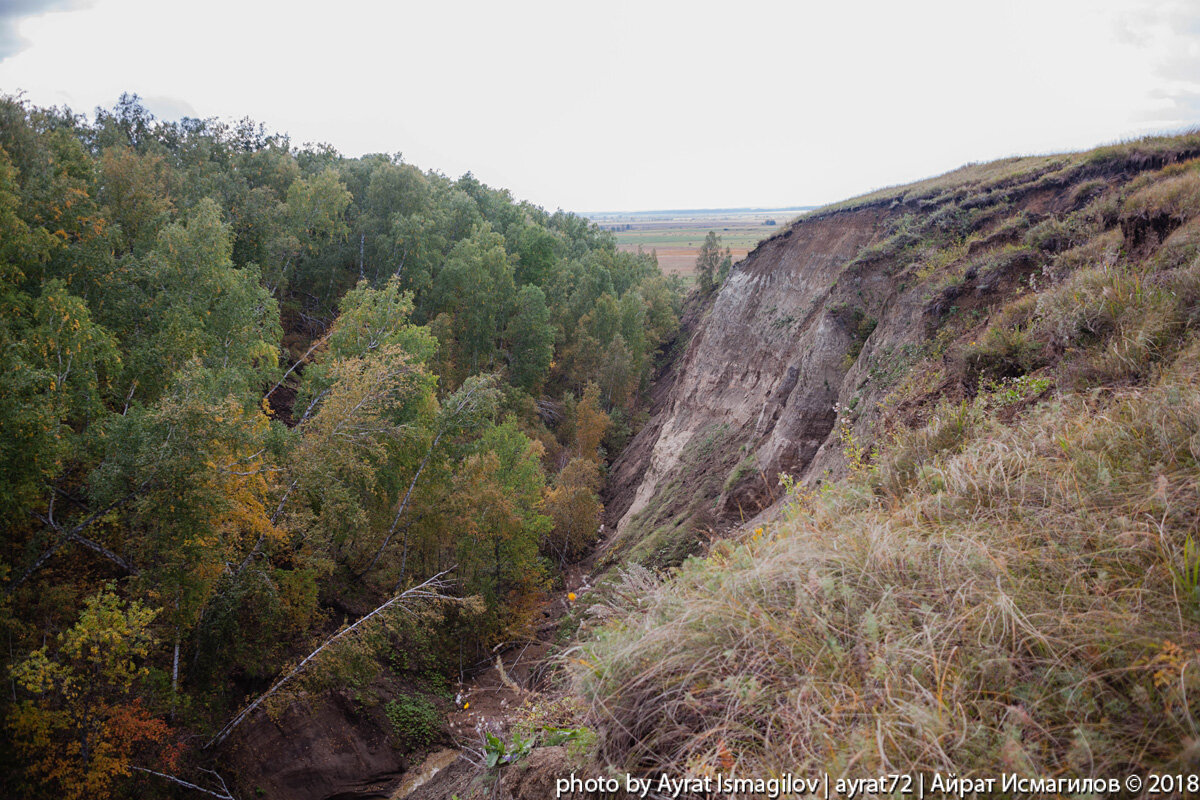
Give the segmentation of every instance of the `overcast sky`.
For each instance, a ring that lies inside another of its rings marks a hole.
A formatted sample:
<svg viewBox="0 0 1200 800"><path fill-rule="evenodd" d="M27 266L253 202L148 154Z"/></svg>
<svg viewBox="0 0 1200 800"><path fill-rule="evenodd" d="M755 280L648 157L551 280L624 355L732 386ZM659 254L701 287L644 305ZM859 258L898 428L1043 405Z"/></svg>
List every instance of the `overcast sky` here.
<svg viewBox="0 0 1200 800"><path fill-rule="evenodd" d="M159 117L252 117L300 142L330 142L346 155L401 151L406 161L454 176L469 170L482 180L551 209L588 211L818 204L996 157L1074 149L1200 123L1200 3L1185 0L950 2L597 2L494 0L399 2L303 2L116 0L0 0L0 91L24 91L36 105L68 105L77 112L112 106L122 91L137 92Z"/></svg>

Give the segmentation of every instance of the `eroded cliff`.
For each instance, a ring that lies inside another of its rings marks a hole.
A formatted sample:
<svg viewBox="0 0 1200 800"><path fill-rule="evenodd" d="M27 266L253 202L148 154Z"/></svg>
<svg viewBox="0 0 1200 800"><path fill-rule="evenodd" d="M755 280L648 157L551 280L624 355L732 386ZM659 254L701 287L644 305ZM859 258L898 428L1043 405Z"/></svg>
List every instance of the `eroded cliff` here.
<svg viewBox="0 0 1200 800"><path fill-rule="evenodd" d="M1014 159L964 168L935 179L890 190L807 215L756 248L732 273L693 321L690 341L662 384L652 418L613 467L608 519L618 527L612 559L622 557L653 564L675 564L708 538L752 519L782 498L781 473L812 485L842 474L852 461L869 458L870 447L894 425L918 422L932 399L974 395L981 379L1004 377L974 370L962 351L992 310L1049 280L1073 258L1110 259L1114 253L1072 253L1082 225L1106 227L1119 222L1126 234L1110 244L1115 249L1159 244L1179 223L1118 208L1118 194L1141 174L1196 157L1191 139L1167 140L1141 146L1121 146L1065 156ZM911 369L941 357L945 367L915 374Z"/></svg>

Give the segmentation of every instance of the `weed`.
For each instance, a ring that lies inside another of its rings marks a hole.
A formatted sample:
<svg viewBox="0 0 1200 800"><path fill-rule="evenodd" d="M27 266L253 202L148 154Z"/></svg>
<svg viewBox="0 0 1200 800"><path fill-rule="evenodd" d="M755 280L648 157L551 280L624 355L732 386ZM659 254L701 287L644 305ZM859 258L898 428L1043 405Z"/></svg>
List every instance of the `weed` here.
<svg viewBox="0 0 1200 800"><path fill-rule="evenodd" d="M1028 375L1024 375L1014 378L1006 378L999 381L988 381L982 386L980 395L987 403L1000 407L1005 407L1017 404L1042 394L1052 385L1052 381L1047 377L1036 377Z"/></svg>
<svg viewBox="0 0 1200 800"><path fill-rule="evenodd" d="M878 456L878 451L868 451L866 447L854 434L852 420L848 417L842 417L838 419L837 430L838 440L842 447L842 452L851 473L857 475L867 473L874 469L871 462Z"/></svg>
<svg viewBox="0 0 1200 800"><path fill-rule="evenodd" d="M493 769L511 764L525 757L534 747L535 742L534 738L525 738L518 734L514 734L511 743L506 743L490 731L485 733L484 755L486 768Z"/></svg>
<svg viewBox="0 0 1200 800"><path fill-rule="evenodd" d="M440 731L441 718L435 706L424 697L404 695L387 703L385 707L385 714L393 729L393 736L399 745L409 750L427 746L435 741Z"/></svg>
<svg viewBox="0 0 1200 800"><path fill-rule="evenodd" d="M1172 575L1193 612L1200 610L1200 550L1193 537L1189 533L1177 557L1170 560L1169 565Z"/></svg>

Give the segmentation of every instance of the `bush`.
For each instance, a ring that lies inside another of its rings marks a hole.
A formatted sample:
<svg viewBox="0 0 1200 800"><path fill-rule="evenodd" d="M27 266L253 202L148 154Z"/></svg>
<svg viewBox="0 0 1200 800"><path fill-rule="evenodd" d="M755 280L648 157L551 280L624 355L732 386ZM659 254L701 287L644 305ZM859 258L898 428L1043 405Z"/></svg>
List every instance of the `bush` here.
<svg viewBox="0 0 1200 800"><path fill-rule="evenodd" d="M1046 363L1044 344L1029 326L1009 326L992 324L980 339L972 342L964 348L960 357L963 383L969 387L974 387L983 379L999 379L1019 376L1036 369Z"/></svg>
<svg viewBox="0 0 1200 800"><path fill-rule="evenodd" d="M440 731L441 717L435 706L425 697L404 695L387 703L385 707L385 714L392 726L394 739L402 747L410 750L428 746L435 741Z"/></svg>

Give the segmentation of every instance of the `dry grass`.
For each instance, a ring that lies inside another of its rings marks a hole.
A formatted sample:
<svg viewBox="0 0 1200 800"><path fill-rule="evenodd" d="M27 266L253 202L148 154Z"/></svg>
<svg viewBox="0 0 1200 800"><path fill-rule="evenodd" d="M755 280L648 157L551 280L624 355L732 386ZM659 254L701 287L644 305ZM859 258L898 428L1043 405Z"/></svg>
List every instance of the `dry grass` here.
<svg viewBox="0 0 1200 800"><path fill-rule="evenodd" d="M1123 212L1127 215L1137 215L1152 216L1163 215L1179 220L1190 219L1200 213L1200 171L1195 170L1195 164L1190 164L1188 171L1158 180L1130 195L1124 203Z"/></svg>
<svg viewBox="0 0 1200 800"><path fill-rule="evenodd" d="M671 580L613 596L593 637L572 654L576 686L588 702L602 760L620 768L748 775L827 770L836 775L920 770L989 776L1002 769L1032 775L1106 776L1148 769L1195 768L1200 761L1200 605L1185 576L1196 572L1193 538L1200 535L1200 349L1194 344L1152 386L1119 392L1072 396L1041 406L1014 428L986 419L939 419L915 446L897 445L908 461L885 461L878 476L843 483L764 536L718 548L706 559L689 561Z"/></svg>
<svg viewBox="0 0 1200 800"><path fill-rule="evenodd" d="M992 188L1058 168L1071 159L1072 155L1049 155L1045 156L1016 157L980 164L968 164L938 176L913 183L884 188L814 210L809 215L816 216L834 212L854 209L900 199L906 200L931 198L967 188Z"/></svg>
<svg viewBox="0 0 1200 800"><path fill-rule="evenodd" d="M948 234L925 217L908 218L863 258L906 258L920 279L971 267L981 282L1008 269L994 259L1027 252L1045 268L1027 275L983 325L953 331L947 348L932 347L928 362L941 373L959 369L972 400L936 402L921 429L904 431L885 445L878 462L798 503L785 523L739 542L720 543L664 580L633 573L596 603L583 643L567 654L576 690L586 704L600 762L621 769L762 777L787 772L853 776L920 771L993 778L1000 770L1032 776L1108 776L1200 768L1200 328L1200 173L1187 161L1200 147L1200 135L1126 143L1079 156L1011 160L964 170L894 192L906 202L934 197ZM1016 242L969 258L969 236L981 235L976 197L1052 185L1066 186L1076 210L1013 226ZM1122 163L1147 173L1117 189L1088 178ZM845 206L888 199L885 192Z"/></svg>
<svg viewBox="0 0 1200 800"><path fill-rule="evenodd" d="M1132 166L1136 168L1191 158L1200 153L1200 131L1174 136L1151 136L1114 144L1084 152L1013 157L985 163L968 164L939 176L909 184L884 188L814 210L806 216L817 216L895 201L946 199L952 196L968 196L1006 188L1018 184L1036 182L1040 185L1066 184L1079 177L1094 175L1095 171L1118 166ZM1076 190L1082 197L1094 193L1098 185L1093 181L1079 184Z"/></svg>

